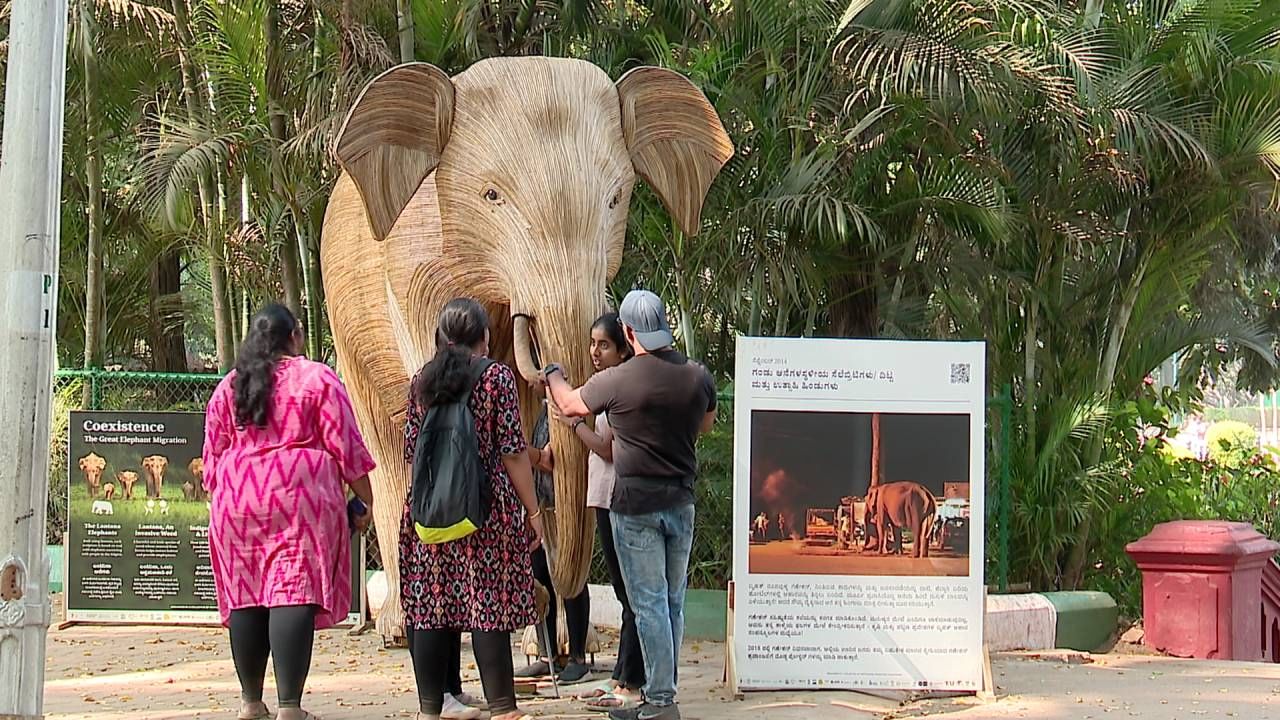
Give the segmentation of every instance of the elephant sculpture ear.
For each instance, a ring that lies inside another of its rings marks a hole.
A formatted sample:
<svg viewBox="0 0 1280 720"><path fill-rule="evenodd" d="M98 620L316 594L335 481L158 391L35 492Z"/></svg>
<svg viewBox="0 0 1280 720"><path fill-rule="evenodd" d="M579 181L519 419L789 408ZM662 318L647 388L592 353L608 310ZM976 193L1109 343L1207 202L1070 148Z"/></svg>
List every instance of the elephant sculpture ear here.
<svg viewBox="0 0 1280 720"><path fill-rule="evenodd" d="M338 135L335 150L339 164L350 175L361 197L375 240L384 240L400 215L429 173L436 168L450 135L454 109L454 87L449 77L435 66L425 63L409 63L392 68L371 80L354 103Z"/></svg>
<svg viewBox="0 0 1280 720"><path fill-rule="evenodd" d="M700 90L679 73L656 67L641 67L628 72L616 83L620 101L623 133L636 172L648 182L686 235L695 236L700 229L701 212L707 192L714 178L733 154L734 148L715 110Z"/></svg>

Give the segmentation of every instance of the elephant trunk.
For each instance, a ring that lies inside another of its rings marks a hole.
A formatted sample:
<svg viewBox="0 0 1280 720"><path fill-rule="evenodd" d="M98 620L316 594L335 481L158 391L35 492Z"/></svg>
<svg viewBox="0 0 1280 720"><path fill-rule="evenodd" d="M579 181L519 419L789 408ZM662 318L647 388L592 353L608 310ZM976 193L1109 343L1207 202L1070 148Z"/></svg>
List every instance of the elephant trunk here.
<svg viewBox="0 0 1280 720"><path fill-rule="evenodd" d="M575 598L585 588L594 546L595 516L586 506L587 463L588 451L567 425L550 420L550 442L554 459L555 511L544 514L544 525L550 570L555 591L562 597ZM584 384L592 372L588 347L590 329L597 308L590 302L542 303L528 316L517 311L513 316L514 354L518 370L527 380L534 381L539 377L538 363L555 362L563 368L566 379L575 386Z"/></svg>
<svg viewBox="0 0 1280 720"><path fill-rule="evenodd" d="M523 378L531 384L537 383L540 373L539 367L532 354L532 328L527 315L520 314L513 317L513 347L517 369Z"/></svg>

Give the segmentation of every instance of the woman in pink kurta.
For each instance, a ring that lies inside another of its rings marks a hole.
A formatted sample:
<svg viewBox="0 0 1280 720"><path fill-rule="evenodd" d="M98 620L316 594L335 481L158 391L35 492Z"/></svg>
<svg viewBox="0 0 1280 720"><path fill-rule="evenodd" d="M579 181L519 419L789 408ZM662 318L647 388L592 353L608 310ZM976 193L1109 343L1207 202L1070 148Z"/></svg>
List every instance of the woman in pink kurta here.
<svg viewBox="0 0 1280 720"><path fill-rule="evenodd" d="M303 720L311 716L300 708L315 630L331 627L348 614L351 603L351 565L347 491L349 487L371 507L372 501L367 474L375 465L356 425L349 397L334 372L326 366L297 356L302 346L302 331L295 317L284 306L270 305L254 318L252 329L240 351L235 370L220 383L208 405L204 446L205 484L211 494L209 540L221 619L230 630L232 651L242 690L242 720L271 717L261 698L268 654L274 660L281 720ZM366 511L356 523L363 528L371 514Z"/></svg>

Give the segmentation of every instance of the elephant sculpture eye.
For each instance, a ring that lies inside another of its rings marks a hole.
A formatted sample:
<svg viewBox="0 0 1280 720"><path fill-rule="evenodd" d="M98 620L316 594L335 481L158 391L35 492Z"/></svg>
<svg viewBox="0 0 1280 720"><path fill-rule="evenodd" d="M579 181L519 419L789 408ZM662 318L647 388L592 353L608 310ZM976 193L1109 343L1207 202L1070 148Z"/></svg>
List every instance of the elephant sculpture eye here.
<svg viewBox="0 0 1280 720"><path fill-rule="evenodd" d="M492 203L496 203L500 201L501 197L497 190L494 188L487 188L483 195L486 200Z"/></svg>
<svg viewBox="0 0 1280 720"><path fill-rule="evenodd" d="M619 188L612 197L608 205L610 209L615 209L621 201L622 192Z"/></svg>

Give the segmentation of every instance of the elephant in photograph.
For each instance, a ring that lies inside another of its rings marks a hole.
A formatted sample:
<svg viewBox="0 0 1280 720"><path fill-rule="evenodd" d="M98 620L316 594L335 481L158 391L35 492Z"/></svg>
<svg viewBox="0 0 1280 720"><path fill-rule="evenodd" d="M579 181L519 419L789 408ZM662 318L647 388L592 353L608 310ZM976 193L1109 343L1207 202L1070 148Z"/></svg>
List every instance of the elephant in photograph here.
<svg viewBox="0 0 1280 720"><path fill-rule="evenodd" d="M169 460L163 455L152 455L143 459L142 467L146 477L147 498L160 498L162 494L164 476Z"/></svg>
<svg viewBox="0 0 1280 720"><path fill-rule="evenodd" d="M116 473L116 477L122 489L122 500L133 500L133 488L138 479L138 473L134 471L120 471Z"/></svg>
<svg viewBox="0 0 1280 720"><path fill-rule="evenodd" d="M79 459L78 465L85 478L90 499L97 499L101 486L102 476L107 464L105 458L94 453L90 453Z"/></svg>
<svg viewBox="0 0 1280 720"><path fill-rule="evenodd" d="M709 101L689 80L672 71L649 67L634 69L615 83L600 68L579 60L539 57L485 59L452 78L429 63L399 65L372 80L355 101L338 136L335 151L343 171L331 195L322 233L321 260L339 367L351 393L359 424L379 464L371 477L376 498L374 519L388 582L388 599L378 618L378 630L387 639L403 637L403 616L399 603L398 533L410 476L402 455L406 403L411 376L433 355L437 315L445 303L458 296L474 297L485 306L492 320L490 354L535 382L538 362L558 361L572 383L581 384L592 373L587 340L591 323L606 307L607 285L621 264L629 201L637 174L645 179L685 235L696 235L709 185L733 153L733 146ZM556 592L570 598L584 587L593 545L593 516L584 510L587 451L565 426L551 423L558 519L546 528ZM526 431L536 417L538 396L522 386L521 405Z"/></svg>
<svg viewBox="0 0 1280 720"><path fill-rule="evenodd" d="M204 464L202 458L198 457L191 460L188 465L188 470L193 478L189 481L190 489L188 492L188 499L197 500L208 500L208 492L204 485ZM186 485L184 485L184 491L186 491Z"/></svg>
<svg viewBox="0 0 1280 720"><path fill-rule="evenodd" d="M936 502L932 494L922 485L912 482L895 482L874 487L869 490L866 502L866 522L874 522L877 532L875 544L879 553L901 552L903 529L909 529L913 535L913 555L917 558L927 558L930 535L936 511Z"/></svg>

